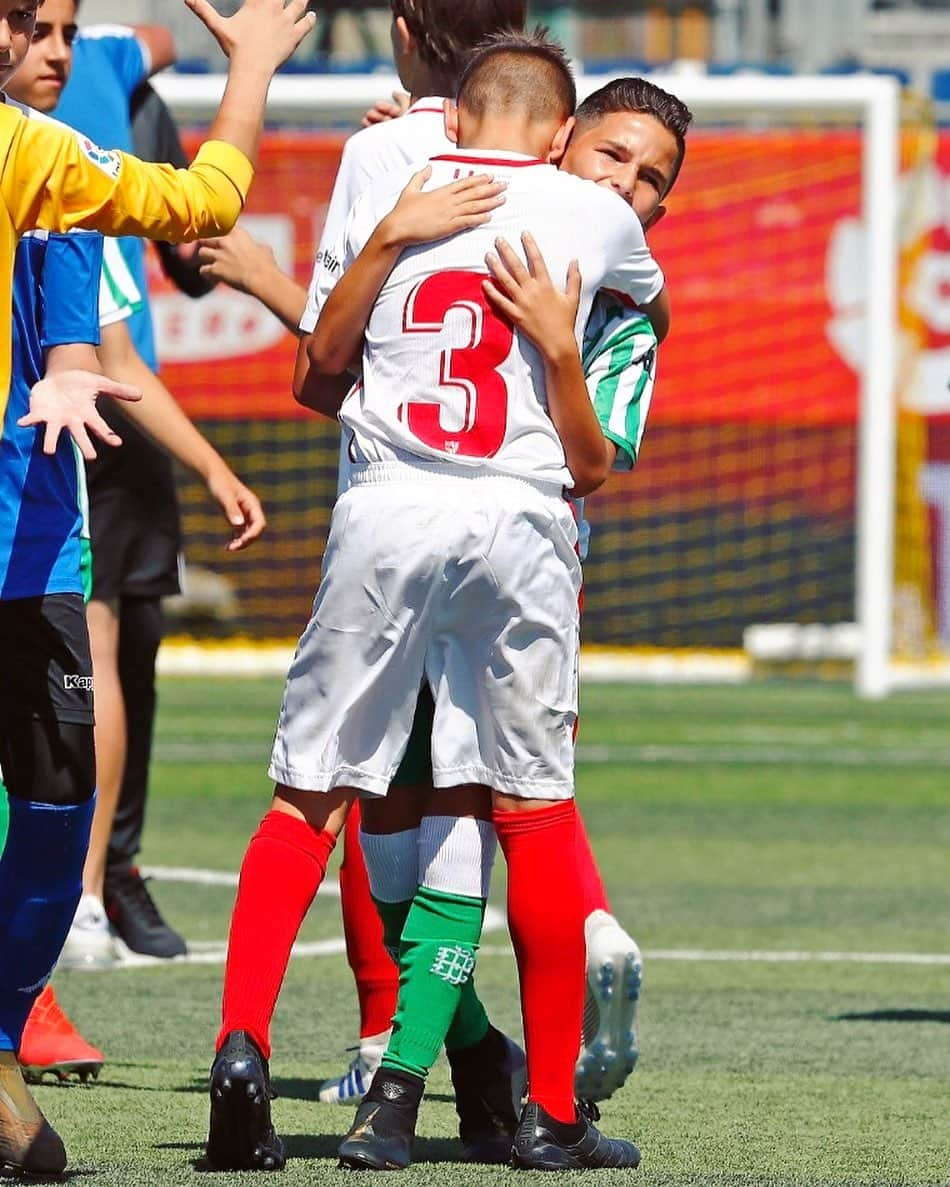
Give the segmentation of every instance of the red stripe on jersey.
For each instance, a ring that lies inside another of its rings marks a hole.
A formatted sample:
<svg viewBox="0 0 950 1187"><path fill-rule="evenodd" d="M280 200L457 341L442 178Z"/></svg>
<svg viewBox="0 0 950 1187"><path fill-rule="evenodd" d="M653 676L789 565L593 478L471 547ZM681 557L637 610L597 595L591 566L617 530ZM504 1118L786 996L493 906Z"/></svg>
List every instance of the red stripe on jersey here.
<svg viewBox="0 0 950 1187"><path fill-rule="evenodd" d="M418 107L407 110L406 114L433 113L442 115L444 113L442 108Z"/></svg>
<svg viewBox="0 0 950 1187"><path fill-rule="evenodd" d="M442 161L491 166L526 167L531 166L544 165L548 163L539 159L513 159L482 157L453 154L441 154L430 159L433 161Z"/></svg>

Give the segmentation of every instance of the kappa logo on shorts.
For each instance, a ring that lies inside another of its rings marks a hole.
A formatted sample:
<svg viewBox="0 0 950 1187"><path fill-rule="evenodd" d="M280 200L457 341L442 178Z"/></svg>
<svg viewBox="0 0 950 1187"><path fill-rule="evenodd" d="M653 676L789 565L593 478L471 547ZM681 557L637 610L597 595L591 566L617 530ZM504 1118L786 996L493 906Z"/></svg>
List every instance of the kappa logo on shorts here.
<svg viewBox="0 0 950 1187"><path fill-rule="evenodd" d="M81 675L67 675L64 675L64 689L67 691L93 691L93 677Z"/></svg>
<svg viewBox="0 0 950 1187"><path fill-rule="evenodd" d="M475 967L475 957L473 953L459 946L441 947L437 950L436 957L430 969L430 973L439 977L451 985L463 985L468 981Z"/></svg>
<svg viewBox="0 0 950 1187"><path fill-rule="evenodd" d="M117 152L102 149L87 137L79 135L77 138L84 155L104 173L114 180L118 179L121 169L121 160Z"/></svg>

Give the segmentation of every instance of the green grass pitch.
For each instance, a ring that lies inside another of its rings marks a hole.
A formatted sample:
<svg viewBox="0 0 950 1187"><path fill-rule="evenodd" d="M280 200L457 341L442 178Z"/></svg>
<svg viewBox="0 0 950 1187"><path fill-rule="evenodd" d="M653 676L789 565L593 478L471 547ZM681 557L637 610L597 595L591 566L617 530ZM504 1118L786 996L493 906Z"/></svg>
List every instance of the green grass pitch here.
<svg viewBox="0 0 950 1187"><path fill-rule="evenodd" d="M618 914L640 941L646 956L641 1065L624 1090L602 1108L604 1129L635 1138L643 1149L642 1187L844 1187L950 1183L950 964L885 960L887 954L950 954L950 699L944 694L908 694L878 705L860 705L843 686L765 684L740 688L587 687L583 696L578 793ZM86 1034L106 1050L108 1063L95 1087L45 1085L37 1090L42 1105L67 1141L77 1181L108 1185L209 1184L238 1177L201 1173L207 1120L206 1077L217 1020L221 965L210 964L56 976L61 999ZM270 793L264 770L281 687L277 681L164 680L144 864L234 871ZM333 1154L351 1113L317 1103L319 1080L344 1068L356 1030L355 994L342 955L299 958L290 969L275 1023L276 1121L290 1148L286 1184L342 1182ZM458 1149L445 1063L433 1072L409 1182L489 1186L513 1180L515 1172L453 1165ZM225 938L233 889L158 881L155 897L191 940L208 947ZM488 935L478 978L498 1024L517 1033L516 971L503 930ZM339 902L321 895L304 927L303 941L340 938ZM502 901L504 869L499 862L495 901ZM842 961L841 953L868 954L862 961Z"/></svg>

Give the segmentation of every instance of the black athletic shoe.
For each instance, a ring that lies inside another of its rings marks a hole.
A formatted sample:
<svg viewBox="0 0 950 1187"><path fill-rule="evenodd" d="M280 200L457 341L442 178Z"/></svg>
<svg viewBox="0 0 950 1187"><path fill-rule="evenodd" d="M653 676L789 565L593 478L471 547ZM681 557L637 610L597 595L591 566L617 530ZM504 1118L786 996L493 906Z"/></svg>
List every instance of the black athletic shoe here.
<svg viewBox="0 0 950 1187"><path fill-rule="evenodd" d="M526 1082L526 1058L521 1048L496 1028L490 1027L484 1039L473 1047L448 1054L459 1122L459 1135L463 1145L463 1156L466 1161L493 1164L507 1164L510 1159L514 1137L518 1124Z"/></svg>
<svg viewBox="0 0 950 1187"><path fill-rule="evenodd" d="M104 899L108 917L119 937L133 952L158 958L167 959L186 954L187 948L184 939L166 923L150 893L145 881L135 866L124 866L106 869Z"/></svg>
<svg viewBox="0 0 950 1187"><path fill-rule="evenodd" d="M515 1137L511 1157L511 1166L517 1169L556 1171L607 1168L637 1169L640 1162L640 1152L634 1144L625 1140L608 1138L597 1130L587 1114L597 1117L596 1111L582 1105L575 1125L558 1122L536 1103L529 1102L525 1107Z"/></svg>
<svg viewBox="0 0 950 1187"><path fill-rule="evenodd" d="M274 1095L271 1088L268 1065L256 1044L245 1031L232 1031L212 1064L210 1079L211 1110L207 1155L210 1165L216 1170L254 1170L275 1171L283 1168L286 1160L284 1147L271 1122L270 1102Z"/></svg>
<svg viewBox="0 0 950 1187"><path fill-rule="evenodd" d="M358 1108L353 1125L338 1149L340 1168L360 1170L404 1170L410 1165L417 1114L424 1090L424 1081L418 1077L381 1067L376 1072L369 1090Z"/></svg>

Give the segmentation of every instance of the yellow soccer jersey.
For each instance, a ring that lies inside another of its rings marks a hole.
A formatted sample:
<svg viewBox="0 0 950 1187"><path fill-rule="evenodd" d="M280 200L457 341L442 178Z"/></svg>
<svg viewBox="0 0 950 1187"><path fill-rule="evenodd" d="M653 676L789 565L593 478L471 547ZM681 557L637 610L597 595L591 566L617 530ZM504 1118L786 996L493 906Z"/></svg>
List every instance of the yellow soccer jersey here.
<svg viewBox="0 0 950 1187"><path fill-rule="evenodd" d="M108 235L135 235L178 242L228 233L241 211L254 173L245 154L223 142L205 142L188 170L176 170L170 166L145 163L130 155L100 149L86 138L54 122L27 120L12 107L0 102L0 329L0 425L3 419L9 389L12 268L18 236L32 227L62 232L78 226L93 229Z"/></svg>

